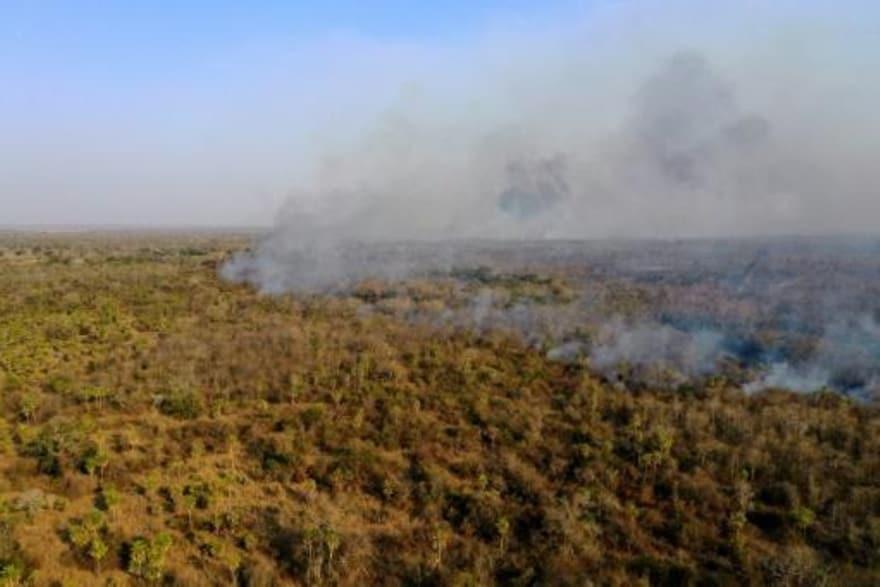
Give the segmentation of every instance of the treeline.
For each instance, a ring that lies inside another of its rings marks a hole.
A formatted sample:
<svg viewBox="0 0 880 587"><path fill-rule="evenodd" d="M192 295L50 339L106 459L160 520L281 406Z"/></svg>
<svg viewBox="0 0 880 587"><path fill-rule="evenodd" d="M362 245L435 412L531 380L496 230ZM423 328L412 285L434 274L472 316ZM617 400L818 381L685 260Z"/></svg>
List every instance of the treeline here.
<svg viewBox="0 0 880 587"><path fill-rule="evenodd" d="M612 385L582 363L558 364L507 333L446 329L400 320L394 312L363 312L363 290L350 297L266 297L216 279L214 266L238 242L204 238L161 245L186 254L157 255L142 240L54 244L0 257L0 382L3 417L0 423L0 584L433 585L539 584L580 585L871 585L880 582L880 418L876 409L830 393L799 395L778 391L749 396L720 376L673 392ZM437 303L429 281L414 288L423 303ZM52 263L58 255L92 259L90 263ZM138 263L101 263L102 258L141 257Z"/></svg>

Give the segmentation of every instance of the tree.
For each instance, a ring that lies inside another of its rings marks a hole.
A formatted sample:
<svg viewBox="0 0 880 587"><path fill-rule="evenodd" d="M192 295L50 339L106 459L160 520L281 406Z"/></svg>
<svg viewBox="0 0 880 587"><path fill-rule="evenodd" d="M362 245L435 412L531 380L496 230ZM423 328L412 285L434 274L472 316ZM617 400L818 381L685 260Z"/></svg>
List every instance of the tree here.
<svg viewBox="0 0 880 587"><path fill-rule="evenodd" d="M68 539L81 554L91 559L94 563L96 572L100 572L100 564L110 550L104 538L107 529L103 514L99 510L94 510L84 518L71 524L68 528Z"/></svg>
<svg viewBox="0 0 880 587"><path fill-rule="evenodd" d="M41 402L40 397L34 392L25 393L20 399L19 404L19 411L20 417L29 423L33 422L33 420L40 406Z"/></svg>
<svg viewBox="0 0 880 587"><path fill-rule="evenodd" d="M218 558L225 567L229 570L233 586L238 586L238 571L241 565L241 555L238 550L225 544L218 554Z"/></svg>
<svg viewBox="0 0 880 587"><path fill-rule="evenodd" d="M163 532L158 534L151 540L144 538L138 538L132 543L129 556L128 571L132 574L152 582L159 582L164 574L165 558L173 542L171 536L167 533Z"/></svg>

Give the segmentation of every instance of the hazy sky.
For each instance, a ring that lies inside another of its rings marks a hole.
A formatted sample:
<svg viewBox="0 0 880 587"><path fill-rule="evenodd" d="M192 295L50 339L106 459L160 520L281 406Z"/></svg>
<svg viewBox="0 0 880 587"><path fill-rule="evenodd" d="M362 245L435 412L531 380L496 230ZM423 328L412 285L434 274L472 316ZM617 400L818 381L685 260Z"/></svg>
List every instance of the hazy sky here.
<svg viewBox="0 0 880 587"><path fill-rule="evenodd" d="M490 140L507 141L505 133L523 119L544 158L564 148L578 157L604 143L585 139L627 122L626 101L674 51L696 49L738 89L743 114L773 112L783 106L822 123L797 136L824 137L822 127L863 129L841 148L868 157L877 124L872 108L876 106L879 11L871 1L737 0L715 2L640 0L529 1L525 0L242 2L230 0L196 1L0 0L0 224L132 224L239 225L270 224L284 200L330 168L337 153L345 153L345 172L367 184L388 162L376 162L375 153L396 153L387 146L402 137L420 155L406 172L425 180L402 185L419 186L463 168L449 157ZM831 165L833 171L861 181L876 177L861 159L850 169ZM851 192L850 203L863 224L870 194ZM818 145L803 159L827 156ZM821 117L835 108L854 115ZM809 214L824 215L828 208L814 204ZM480 188L452 183L462 193ZM578 164L574 176L593 168ZM431 152L420 140L436 142ZM812 219L798 219L809 230ZM740 76L752 81L737 86Z"/></svg>
<svg viewBox="0 0 880 587"><path fill-rule="evenodd" d="M572 4L518 0L464 0L434 3L399 0L294 1L178 0L130 1L0 0L0 223L111 223L244 224L269 223L287 192L298 183L313 144L329 126L365 124L374 110L379 109L446 52L468 47L494 26L555 19L581 10Z"/></svg>

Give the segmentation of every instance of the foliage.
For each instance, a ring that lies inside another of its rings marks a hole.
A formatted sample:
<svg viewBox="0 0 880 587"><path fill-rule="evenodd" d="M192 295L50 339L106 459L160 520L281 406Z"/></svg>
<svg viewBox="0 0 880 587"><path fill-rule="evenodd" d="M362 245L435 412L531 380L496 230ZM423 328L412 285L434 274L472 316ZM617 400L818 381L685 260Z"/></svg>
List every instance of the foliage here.
<svg viewBox="0 0 880 587"><path fill-rule="evenodd" d="M880 416L876 406L829 394L800 395L779 391L745 394L734 375L688 380L676 391L625 378L609 380L583 361L561 362L502 328L473 329L409 319L421 312L468 311L471 296L488 288L503 307L530 302L546 310L569 299L565 275L478 270L393 284L370 283L333 295L269 296L219 280L215 270L225 256L247 245L246 237L212 234L35 236L0 236L0 379L1 393L0 585L26 582L103 584L129 573L140 582L278 584L794 584L880 584ZM623 314L655 302L662 291L597 278L595 298Z"/></svg>
<svg viewBox="0 0 880 587"><path fill-rule="evenodd" d="M107 542L107 535L108 529L102 512L95 510L81 519L72 521L68 526L67 535L70 542L82 556L92 560L97 571L99 571L101 562L106 556L110 549Z"/></svg>
<svg viewBox="0 0 880 587"><path fill-rule="evenodd" d="M172 537L166 533L159 533L153 539L137 538L131 545L129 554L128 571L134 575L145 579L151 582L159 582L164 574L165 560L168 552L172 545Z"/></svg>

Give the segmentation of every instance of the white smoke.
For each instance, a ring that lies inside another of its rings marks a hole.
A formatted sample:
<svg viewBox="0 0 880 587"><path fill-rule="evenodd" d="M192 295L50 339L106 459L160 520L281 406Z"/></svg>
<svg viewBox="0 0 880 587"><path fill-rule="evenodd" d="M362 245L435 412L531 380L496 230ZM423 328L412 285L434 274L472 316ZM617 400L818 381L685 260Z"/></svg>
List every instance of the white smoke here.
<svg viewBox="0 0 880 587"><path fill-rule="evenodd" d="M331 287L341 280L390 271L386 262L366 266L358 243L479 238L505 239L747 235L870 231L879 208L872 189L877 183L869 146L880 134L880 123L874 113L880 92L866 65L880 66L880 51L855 50L867 32L858 28L855 14L845 16L803 3L713 2L711 11L694 3L628 2L546 30L494 34L447 64L410 83L400 100L363 131L316 157L312 178L305 178L279 214L275 229L253 254L234 260L224 271L229 278L251 281L265 289ZM392 264L391 276L413 268Z"/></svg>
<svg viewBox="0 0 880 587"><path fill-rule="evenodd" d="M880 209L875 144L880 134L880 119L876 115L880 84L880 42L870 23L880 22L873 6L854 5L846 12L820 3L743 1L710 3L647 0L616 3L557 24L499 30L445 58L435 54L421 76L408 71L399 98L370 123L327 129L333 147L316 152L312 174L304 175L278 216L274 230L251 251L232 258L221 270L228 280L251 283L266 292L339 290L370 277L394 280L457 267L461 241L581 239L616 237L707 237L875 232ZM589 345L574 340L549 350L549 358L566 361L586 354L595 367L607 370L620 363L641 366L666 363L688 376L708 374L729 353L719 332L682 330L659 323L623 324L611 321ZM779 386L809 389L836 384L840 345L824 341L809 366L763 357L765 372L750 390ZM468 311L478 329L503 325L534 339L536 309L524 305L499 311L490 292L478 294ZM841 340L831 326L823 340Z"/></svg>

